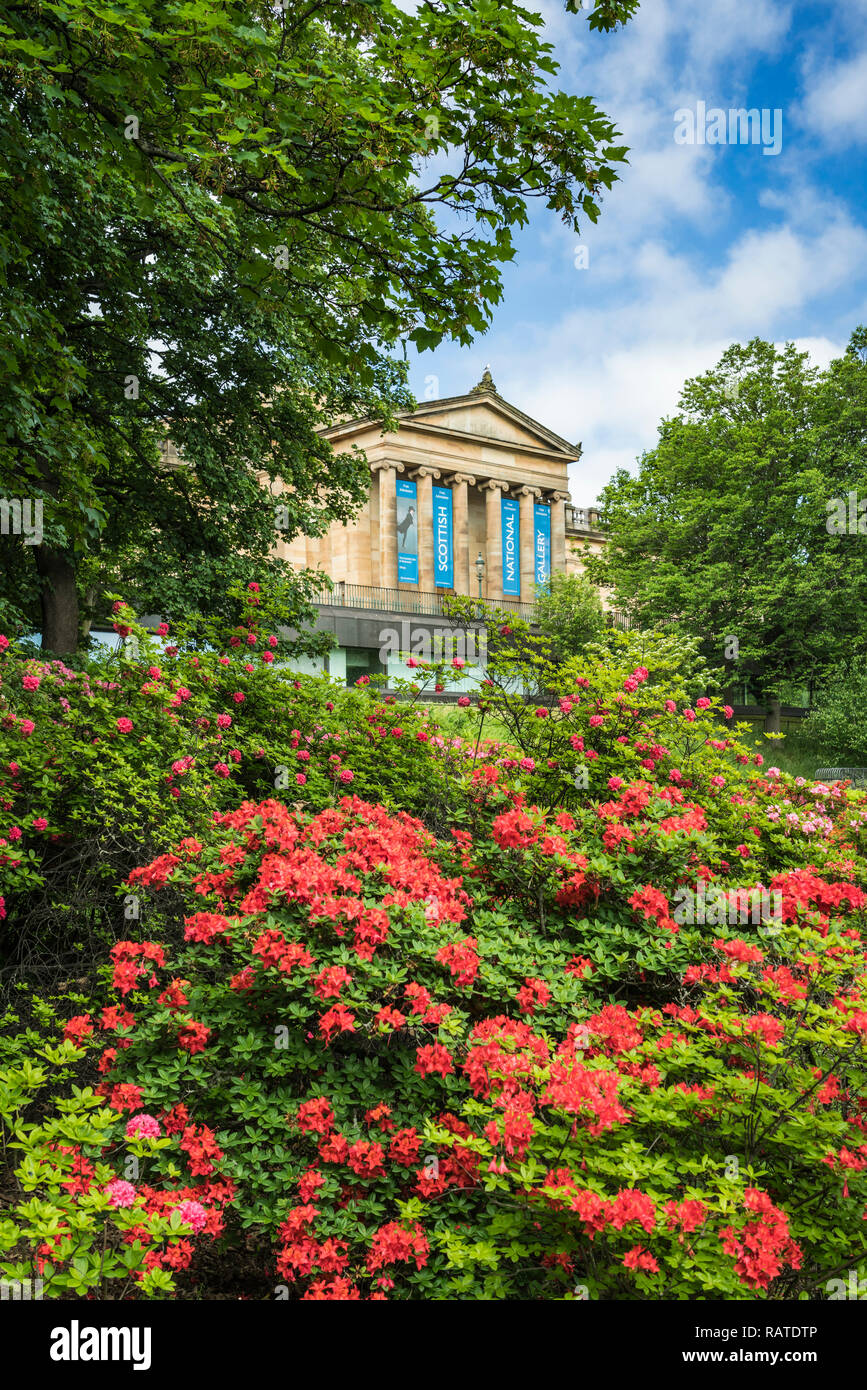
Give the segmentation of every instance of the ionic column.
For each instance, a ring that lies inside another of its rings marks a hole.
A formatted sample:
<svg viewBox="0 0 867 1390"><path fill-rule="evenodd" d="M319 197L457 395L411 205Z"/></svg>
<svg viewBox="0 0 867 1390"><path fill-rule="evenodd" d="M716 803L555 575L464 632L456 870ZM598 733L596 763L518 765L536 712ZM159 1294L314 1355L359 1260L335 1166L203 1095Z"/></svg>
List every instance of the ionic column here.
<svg viewBox="0 0 867 1390"><path fill-rule="evenodd" d="M372 471L377 475L379 502L379 587L397 588L397 512L395 483L397 473L404 472L404 464L390 461L372 464Z"/></svg>
<svg viewBox="0 0 867 1390"><path fill-rule="evenodd" d="M476 484L475 476L457 473L451 478L453 500L455 563L454 587L457 593L471 595L473 591L471 580L471 558L469 550L468 486Z"/></svg>
<svg viewBox="0 0 867 1390"><path fill-rule="evenodd" d="M439 470L423 465L411 475L417 483L418 511L419 587L420 592L434 592L434 550L432 488L434 479L440 480L441 474Z"/></svg>
<svg viewBox="0 0 867 1390"><path fill-rule="evenodd" d="M520 502L520 551L521 599L523 603L534 603L536 597L535 574L535 556L534 541L535 533L533 507L536 500L541 497L541 489L529 486L522 486L518 491Z"/></svg>
<svg viewBox="0 0 867 1390"><path fill-rule="evenodd" d="M502 494L508 490L509 484L501 480L491 479L481 485L486 494L486 512L485 597L490 603L502 600L502 523L501 502Z"/></svg>
<svg viewBox="0 0 867 1390"><path fill-rule="evenodd" d="M570 494L566 492L553 492L550 501L551 525L551 563L552 573L565 573L566 567L565 504L570 501Z"/></svg>

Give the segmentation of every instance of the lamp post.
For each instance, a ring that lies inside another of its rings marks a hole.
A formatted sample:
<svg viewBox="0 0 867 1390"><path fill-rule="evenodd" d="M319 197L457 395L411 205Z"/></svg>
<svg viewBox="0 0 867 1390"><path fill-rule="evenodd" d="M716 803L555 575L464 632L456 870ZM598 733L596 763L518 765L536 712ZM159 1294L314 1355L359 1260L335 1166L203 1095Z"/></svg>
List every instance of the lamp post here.
<svg viewBox="0 0 867 1390"><path fill-rule="evenodd" d="M479 551L475 564L478 580L478 595L480 602L482 599L482 589L485 566L485 562L481 551Z"/></svg>

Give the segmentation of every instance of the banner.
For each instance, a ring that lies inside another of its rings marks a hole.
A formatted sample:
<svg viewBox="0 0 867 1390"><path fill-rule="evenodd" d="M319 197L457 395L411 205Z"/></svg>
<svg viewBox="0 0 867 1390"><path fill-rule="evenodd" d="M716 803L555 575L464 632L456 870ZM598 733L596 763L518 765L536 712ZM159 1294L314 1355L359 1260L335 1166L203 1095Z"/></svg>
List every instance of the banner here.
<svg viewBox="0 0 867 1390"><path fill-rule="evenodd" d="M396 524L398 549L398 582L418 583L419 577L418 552L418 519L417 486L415 482L398 478L396 482L397 506Z"/></svg>
<svg viewBox="0 0 867 1390"><path fill-rule="evenodd" d="M502 556L502 589L504 596L520 596L520 552L519 537L520 531L519 504L516 500L501 498Z"/></svg>
<svg viewBox="0 0 867 1390"><path fill-rule="evenodd" d="M550 505L536 503L534 507L534 569L536 588L544 587L549 583L551 574L551 528Z"/></svg>
<svg viewBox="0 0 867 1390"><path fill-rule="evenodd" d="M436 587L454 588L453 544L453 509L451 488L432 487L434 534L434 575Z"/></svg>

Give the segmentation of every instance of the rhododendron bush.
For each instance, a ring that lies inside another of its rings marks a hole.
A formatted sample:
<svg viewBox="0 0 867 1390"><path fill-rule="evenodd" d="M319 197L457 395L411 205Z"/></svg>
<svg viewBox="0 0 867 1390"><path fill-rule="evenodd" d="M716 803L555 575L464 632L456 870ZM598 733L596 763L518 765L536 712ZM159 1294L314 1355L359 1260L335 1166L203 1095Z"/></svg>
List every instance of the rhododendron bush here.
<svg viewBox="0 0 867 1390"><path fill-rule="evenodd" d="M190 1295L218 1230L222 1261L255 1259L264 1298L795 1298L814 1295L833 1271L856 1263L867 1245L867 1002L862 941L865 896L853 883L795 870L782 875L782 922L680 928L669 913L671 889L701 833L694 824L654 830L602 853L611 817L597 817L596 841L570 812L550 818L502 793L482 849L465 830L439 844L418 821L351 796L313 815L271 799L216 814L213 826L132 873L129 887L145 895L181 895L183 939L153 941L145 930L113 947L108 980L112 1002L67 1021L66 1036L98 1068L104 1130L71 1143L78 1206L114 1204L108 1247L138 1252L131 1287L159 1294L168 1280ZM26 1263L37 1238L14 1212L6 1258ZM136 1179L119 1188L98 1161L131 1152L140 1154ZM182 1245L148 1221L177 1208ZM49 1277L70 1267L72 1246L60 1244L46 1261ZM623 928L595 929L606 910ZM629 783L619 793L641 799L645 789ZM205 1214L189 1227L190 1203Z"/></svg>
<svg viewBox="0 0 867 1390"><path fill-rule="evenodd" d="M439 732L422 711L409 712L364 690L345 690L323 678L298 676L281 663L284 643L264 593L254 583L237 595L237 623L197 630L195 643L182 631L163 630L161 648L119 600L114 623L120 636L137 644L78 667L23 656L5 637L0 638L0 964L42 979L61 973L123 931L129 913L117 888L132 867L209 823L213 811L277 791L288 801L321 807L350 788L380 801L433 812L444 801L450 768L449 756L433 757L430 742Z"/></svg>
<svg viewBox="0 0 867 1390"><path fill-rule="evenodd" d="M30 1027L10 1012L0 1030L0 1105L5 1149L0 1271L13 1279L41 1272L48 1296L337 1299L793 1299L820 1297L837 1272L859 1267L867 1233L866 803L848 787L790 778L747 749L704 672L668 638L619 635L560 672L525 664L523 681L546 693L525 704L500 653L471 702L476 738L448 738L418 703L444 673L419 661L401 702L276 670L268 630L249 616L209 645L121 659L100 677L3 657L5 941L27 941L27 888L50 898L60 934L82 919L51 867L88 847L118 909L102 944L52 996L19 995ZM510 742L489 739L491 712L510 729ZM119 849L102 858L114 824Z"/></svg>

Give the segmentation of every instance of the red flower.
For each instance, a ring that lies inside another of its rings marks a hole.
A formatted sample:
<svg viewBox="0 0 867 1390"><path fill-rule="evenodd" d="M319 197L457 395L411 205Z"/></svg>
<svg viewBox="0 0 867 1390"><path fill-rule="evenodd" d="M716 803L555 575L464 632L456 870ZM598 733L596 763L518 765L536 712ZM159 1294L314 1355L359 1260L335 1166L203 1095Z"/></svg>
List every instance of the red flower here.
<svg viewBox="0 0 867 1390"><path fill-rule="evenodd" d="M178 1035L178 1047L192 1054L203 1052L211 1032L207 1026L200 1022L193 1021L180 1029Z"/></svg>
<svg viewBox="0 0 867 1390"><path fill-rule="evenodd" d="M429 1251L429 1244L419 1223L415 1221L406 1229L397 1222L390 1222L380 1228L374 1235L366 1262L367 1269L372 1272L386 1265L414 1260L417 1268L422 1269L427 1262Z"/></svg>
<svg viewBox="0 0 867 1390"><path fill-rule="evenodd" d="M65 1040L79 1040L89 1035L94 1031L90 1013L86 1013L72 1017L66 1024L63 1035Z"/></svg>
<svg viewBox="0 0 867 1390"><path fill-rule="evenodd" d="M414 1070L423 1076L433 1074L440 1074L444 1076L454 1072L453 1059L445 1047L439 1044L420 1046L417 1050L417 1060Z"/></svg>

